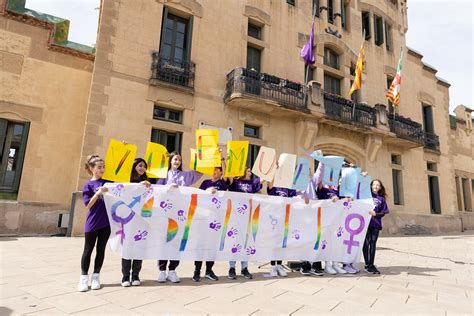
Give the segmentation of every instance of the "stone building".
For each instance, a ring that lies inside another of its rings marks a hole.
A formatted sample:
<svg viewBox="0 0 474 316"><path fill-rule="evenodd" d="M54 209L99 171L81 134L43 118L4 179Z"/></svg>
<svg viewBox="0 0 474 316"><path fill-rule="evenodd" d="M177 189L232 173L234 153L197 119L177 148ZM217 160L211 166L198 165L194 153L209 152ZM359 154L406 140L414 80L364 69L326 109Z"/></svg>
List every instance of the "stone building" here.
<svg viewBox="0 0 474 316"><path fill-rule="evenodd" d="M422 54L405 46L405 35L408 29L407 4L405 0L262 0L220 1L208 0L102 1L96 50L68 42L65 20L39 14L25 8L25 0L3 0L0 19L0 56L4 62L0 64L0 118L8 124L19 124L30 129L21 141L23 166L16 164L16 172L22 176L18 186L3 194L15 197L15 202L0 202L0 225L2 233L57 232L58 213L69 213L70 204L75 205L74 226L79 232L84 211L75 197L71 204L71 192L81 188L87 177L81 165L90 153L105 155L110 137L138 145L138 156L143 156L148 140L164 144L168 149L182 151L185 167L189 160L189 149L194 147L194 130L213 126L229 133L234 140L250 141L249 164L257 156L259 146L273 147L279 152L303 154L319 148L326 154L341 155L384 183L389 194L388 201L392 214L386 218L386 233L405 233L459 231L464 228L474 228L472 213L474 180L472 118L469 108L457 107L455 119L449 116L449 83L436 76L437 69L423 62ZM385 98L386 89L395 75L401 47L404 53L400 104L395 113ZM312 19L312 12L316 12L314 50L317 63L307 70L299 53L308 38ZM348 97L360 45L365 47L366 64L361 90ZM7 168L2 159L0 181Z"/></svg>

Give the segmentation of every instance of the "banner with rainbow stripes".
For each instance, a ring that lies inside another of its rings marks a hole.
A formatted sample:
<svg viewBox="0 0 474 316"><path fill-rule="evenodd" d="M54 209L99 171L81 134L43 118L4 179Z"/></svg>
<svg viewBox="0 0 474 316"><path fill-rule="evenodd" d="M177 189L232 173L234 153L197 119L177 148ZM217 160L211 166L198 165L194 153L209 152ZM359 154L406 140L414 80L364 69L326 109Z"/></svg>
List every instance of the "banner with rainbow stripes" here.
<svg viewBox="0 0 474 316"><path fill-rule="evenodd" d="M211 260L247 260L254 261L277 260L304 260L313 261L330 260L349 263L359 261L370 216L368 212L374 208L372 199L350 201L342 200L335 202L328 200L311 201L307 205L301 197L287 198L257 194L248 194L219 191L215 194L194 188L186 187L173 188L169 186L155 185L149 188L140 184L108 183L109 192L104 195L112 233L109 242L113 250L119 252L123 258L134 259ZM120 185L120 190L114 189Z"/></svg>

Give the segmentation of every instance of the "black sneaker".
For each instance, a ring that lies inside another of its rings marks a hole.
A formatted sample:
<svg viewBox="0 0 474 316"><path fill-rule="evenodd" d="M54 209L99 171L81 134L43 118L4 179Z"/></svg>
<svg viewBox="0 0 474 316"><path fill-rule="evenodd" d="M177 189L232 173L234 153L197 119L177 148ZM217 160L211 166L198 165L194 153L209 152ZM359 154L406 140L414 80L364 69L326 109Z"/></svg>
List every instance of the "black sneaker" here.
<svg viewBox="0 0 474 316"><path fill-rule="evenodd" d="M241 271L242 276L243 276L247 279L253 279L253 277L251 273L249 272L247 268L246 268L242 270Z"/></svg>
<svg viewBox="0 0 474 316"><path fill-rule="evenodd" d="M311 275L322 276L324 275L324 271L319 269L311 269L310 272Z"/></svg>
<svg viewBox="0 0 474 316"><path fill-rule="evenodd" d="M195 282L199 282L201 281L200 272L201 271L196 271L198 270L194 271L194 276L193 274L192 280Z"/></svg>
<svg viewBox="0 0 474 316"><path fill-rule="evenodd" d="M372 265L368 265L366 269L363 269L368 273L375 274L374 266Z"/></svg>
<svg viewBox="0 0 474 316"><path fill-rule="evenodd" d="M369 267L369 265L365 265L364 267L364 271L368 273L371 273L369 270L370 265Z"/></svg>
<svg viewBox="0 0 474 316"><path fill-rule="evenodd" d="M375 274L380 274L380 271L374 266L372 266L372 273Z"/></svg>
<svg viewBox="0 0 474 316"><path fill-rule="evenodd" d="M229 271L228 275L228 279L235 280L236 278L236 273L235 268L230 268Z"/></svg>
<svg viewBox="0 0 474 316"><path fill-rule="evenodd" d="M303 275L304 275L308 276L311 275L311 269L307 267L303 267L300 269L300 273Z"/></svg>
<svg viewBox="0 0 474 316"><path fill-rule="evenodd" d="M208 270L210 271L206 271L205 276L207 278L213 281L218 281L219 278L215 274L212 270Z"/></svg>

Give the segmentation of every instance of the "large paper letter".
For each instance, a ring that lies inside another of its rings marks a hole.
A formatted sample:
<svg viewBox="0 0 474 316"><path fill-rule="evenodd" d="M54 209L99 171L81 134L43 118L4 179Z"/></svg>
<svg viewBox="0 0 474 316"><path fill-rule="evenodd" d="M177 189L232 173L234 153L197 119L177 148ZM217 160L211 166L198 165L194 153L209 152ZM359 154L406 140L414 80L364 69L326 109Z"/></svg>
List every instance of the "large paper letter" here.
<svg viewBox="0 0 474 316"><path fill-rule="evenodd" d="M189 168L193 170L197 171L210 176L213 176L214 168L215 167L198 167L197 164L197 151L194 149L190 149L190 164Z"/></svg>
<svg viewBox="0 0 474 316"><path fill-rule="evenodd" d="M147 163L147 176L150 178L166 178L168 169L169 162L169 158L167 154L167 149L163 145L151 142L148 142L145 158Z"/></svg>
<svg viewBox="0 0 474 316"><path fill-rule="evenodd" d="M106 180L117 182L130 182L130 178L134 160L135 159L137 147L132 144L125 144L122 142L112 139L111 139L109 143L107 154L105 161L105 170L104 174L102 178Z"/></svg>
<svg viewBox="0 0 474 316"><path fill-rule="evenodd" d="M273 185L276 187L291 188L293 183L293 177L295 172L295 168L297 155L282 153L279 158L279 166L276 171Z"/></svg>
<svg viewBox="0 0 474 316"><path fill-rule="evenodd" d="M361 170L360 168L352 168L348 167L350 168L342 168L342 176L341 183L339 191L340 196L346 197L350 197L355 198L357 194L357 189L359 181L359 178Z"/></svg>
<svg viewBox="0 0 474 316"><path fill-rule="evenodd" d="M306 190L307 187L309 183L311 175L309 162L307 158L302 157L298 157L297 164L294 175L292 188L296 190Z"/></svg>
<svg viewBox="0 0 474 316"><path fill-rule="evenodd" d="M338 185L339 178L339 174L341 170L344 159L343 157L335 156L320 156L317 152L313 152L310 156L314 159L319 161L324 164L325 168L322 180L323 184L334 186Z"/></svg>
<svg viewBox="0 0 474 316"><path fill-rule="evenodd" d="M276 154L275 149L261 146L255 162L252 169L252 173L262 179L268 181L272 181L274 178L276 170Z"/></svg>
<svg viewBox="0 0 474 316"><path fill-rule="evenodd" d="M247 141L230 141L227 143L228 157L227 164L225 173L225 177L233 177L242 176L245 170L248 152L248 148L249 142Z"/></svg>
<svg viewBox="0 0 474 316"><path fill-rule="evenodd" d="M221 165L220 157L218 146L218 130L201 129L197 129L196 132L196 142L198 158L197 161L197 167L202 168L213 167Z"/></svg>

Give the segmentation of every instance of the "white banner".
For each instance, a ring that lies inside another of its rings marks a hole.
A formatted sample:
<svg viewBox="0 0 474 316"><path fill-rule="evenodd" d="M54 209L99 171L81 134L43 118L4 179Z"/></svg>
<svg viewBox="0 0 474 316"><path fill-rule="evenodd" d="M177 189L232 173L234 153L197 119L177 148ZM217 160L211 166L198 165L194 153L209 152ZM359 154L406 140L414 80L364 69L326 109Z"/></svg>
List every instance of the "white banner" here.
<svg viewBox="0 0 474 316"><path fill-rule="evenodd" d="M127 259L145 259L222 261L237 260L235 261L298 260L319 261L330 260L349 263L359 261L370 216L368 212L374 208L372 199L347 202L343 200L335 202L328 200L312 201L306 205L303 199L220 191L213 195L209 192L189 187L172 188L168 186L154 185L148 189L139 184L108 183L109 192L104 195L111 228L110 247Z"/></svg>

